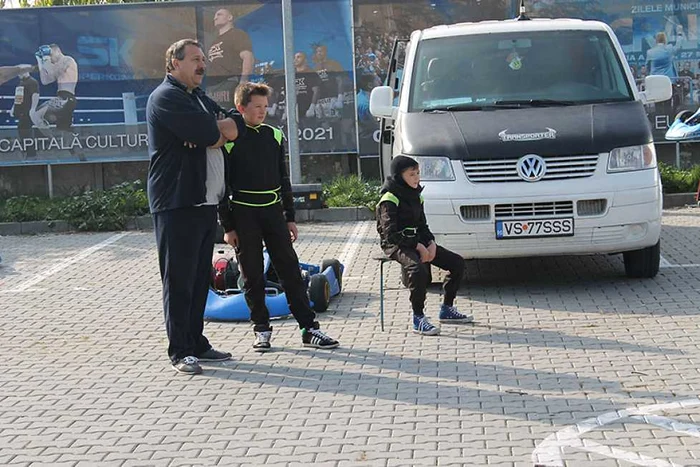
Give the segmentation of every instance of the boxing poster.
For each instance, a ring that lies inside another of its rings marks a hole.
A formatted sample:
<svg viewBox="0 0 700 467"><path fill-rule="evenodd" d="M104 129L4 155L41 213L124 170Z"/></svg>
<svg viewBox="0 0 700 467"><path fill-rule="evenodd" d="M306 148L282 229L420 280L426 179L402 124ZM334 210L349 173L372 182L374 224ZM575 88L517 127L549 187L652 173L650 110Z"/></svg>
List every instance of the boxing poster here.
<svg viewBox="0 0 700 467"><path fill-rule="evenodd" d="M297 137L301 154L357 153L357 143L353 72L350 0L295 0L292 4L294 54L296 109L286 109L286 91L281 3L270 2L253 9L249 6L232 3L201 7L205 40L210 64L206 79L206 91L222 106L233 107L233 93L237 84L244 81L262 82L271 87L266 123L279 127L289 137L287 123L291 117L297 120Z"/></svg>
<svg viewBox="0 0 700 467"><path fill-rule="evenodd" d="M185 37L196 37L196 15L193 7L161 4L112 7L49 8L5 10L0 11L0 43L12 45L0 48L0 165L35 163L68 163L86 161L146 160L148 156L145 108L148 95L164 79L165 51L172 42Z"/></svg>

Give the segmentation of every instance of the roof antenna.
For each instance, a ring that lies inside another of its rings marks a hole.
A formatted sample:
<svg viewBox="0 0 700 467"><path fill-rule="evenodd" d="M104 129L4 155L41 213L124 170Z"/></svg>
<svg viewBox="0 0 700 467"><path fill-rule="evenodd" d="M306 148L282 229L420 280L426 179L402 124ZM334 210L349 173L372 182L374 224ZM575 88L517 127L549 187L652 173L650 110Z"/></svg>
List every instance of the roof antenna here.
<svg viewBox="0 0 700 467"><path fill-rule="evenodd" d="M521 0L519 10L519 15L516 19L519 21L526 20L530 20L530 19L527 15L526 11L525 0Z"/></svg>

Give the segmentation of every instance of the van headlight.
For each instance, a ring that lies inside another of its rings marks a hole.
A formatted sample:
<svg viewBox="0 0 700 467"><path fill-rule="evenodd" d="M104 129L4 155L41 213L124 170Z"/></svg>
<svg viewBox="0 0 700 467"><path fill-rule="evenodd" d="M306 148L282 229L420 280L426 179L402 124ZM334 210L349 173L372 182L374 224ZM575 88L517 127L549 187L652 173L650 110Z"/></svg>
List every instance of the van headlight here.
<svg viewBox="0 0 700 467"><path fill-rule="evenodd" d="M420 177L422 181L455 181L455 176L451 162L449 158L440 156L420 156L406 155L418 161L420 170Z"/></svg>
<svg viewBox="0 0 700 467"><path fill-rule="evenodd" d="M616 148L610 152L608 166L608 172L619 172L641 170L651 168L655 168L657 165L656 154L654 144L650 143L645 145Z"/></svg>

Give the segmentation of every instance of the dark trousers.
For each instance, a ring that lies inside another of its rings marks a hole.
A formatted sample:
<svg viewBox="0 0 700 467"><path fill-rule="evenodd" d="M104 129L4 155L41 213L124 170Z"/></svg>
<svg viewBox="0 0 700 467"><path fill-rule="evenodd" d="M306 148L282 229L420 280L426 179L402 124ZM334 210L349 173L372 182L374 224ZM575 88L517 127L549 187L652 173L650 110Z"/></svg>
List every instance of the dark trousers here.
<svg viewBox="0 0 700 467"><path fill-rule="evenodd" d="M163 289L163 301L166 329L169 342L168 354L173 362L187 356L195 356L207 351L212 347L203 335L203 318L209 286L217 216L215 206L201 206L171 210L155 213L153 217Z"/></svg>
<svg viewBox="0 0 700 467"><path fill-rule="evenodd" d="M391 258L399 262L407 273L408 284L413 313L419 315L423 314L428 283L428 268L430 264L448 272L443 284L444 297L442 302L447 305L452 306L464 274L465 265L464 260L461 256L438 245L435 258L431 263L422 263L418 252L414 249L402 247L391 255Z"/></svg>
<svg viewBox="0 0 700 467"><path fill-rule="evenodd" d="M25 151L24 151L26 159L32 159L36 158L36 149L34 145L36 141L32 141L31 145L24 146L24 139L33 139L34 137L33 123L28 115L18 117L18 131L19 137L22 141Z"/></svg>
<svg viewBox="0 0 700 467"><path fill-rule="evenodd" d="M292 314L301 328L311 328L315 320L315 313L310 307L306 289L300 271L298 258L293 246L280 203L267 207L251 207L235 205L233 211L239 243L237 258L244 283L245 300L251 312L251 317L255 331L269 331L269 312L265 303L265 284L263 257L263 241L285 292L286 298Z"/></svg>

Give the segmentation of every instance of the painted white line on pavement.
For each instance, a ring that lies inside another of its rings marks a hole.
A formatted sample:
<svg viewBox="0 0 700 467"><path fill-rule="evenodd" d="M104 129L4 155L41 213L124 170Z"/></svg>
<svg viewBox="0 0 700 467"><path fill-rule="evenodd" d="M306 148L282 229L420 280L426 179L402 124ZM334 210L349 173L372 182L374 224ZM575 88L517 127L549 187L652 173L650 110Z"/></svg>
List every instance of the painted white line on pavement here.
<svg viewBox="0 0 700 467"><path fill-rule="evenodd" d="M660 260L659 267L662 268L687 268L700 267L700 264L693 263L683 264L673 264L671 263L662 256L660 256Z"/></svg>
<svg viewBox="0 0 700 467"><path fill-rule="evenodd" d="M95 245L84 250L72 257L70 257L58 263L52 267L36 275L14 289L3 291L3 293L8 293L25 292L30 291L32 287L45 279L94 253L119 240L129 234L129 232L124 232L115 235Z"/></svg>
<svg viewBox="0 0 700 467"><path fill-rule="evenodd" d="M368 221L364 221L357 224L351 233L342 250L340 257L338 258L341 264L343 264L345 268L344 273L347 273L351 269L352 262L363 239L372 223Z"/></svg>
<svg viewBox="0 0 700 467"><path fill-rule="evenodd" d="M670 431L695 436L700 427L684 423L672 421L663 417L654 416L653 412L676 410L700 405L700 398L676 402L639 407L610 412L596 417L587 419L575 425L569 426L549 436L537 446L532 455L532 462L537 467L564 467L564 448L575 448L596 453L637 465L656 467L674 467L678 465L669 461L650 458L642 455L600 445L588 440L582 440L581 436L590 431L628 418L637 421L645 421L650 424L655 425Z"/></svg>
<svg viewBox="0 0 700 467"><path fill-rule="evenodd" d="M675 463L671 461L662 460L653 458L644 454L627 452L618 448L603 445L593 441L587 440L576 440L581 444L575 447L581 450L601 455L600 456L621 460L642 466L651 467L684 467L683 465Z"/></svg>
<svg viewBox="0 0 700 467"><path fill-rule="evenodd" d="M700 437L700 426L677 421L666 417L655 415L647 415L643 416L634 416L630 418L649 424L652 424L673 432L696 437Z"/></svg>

